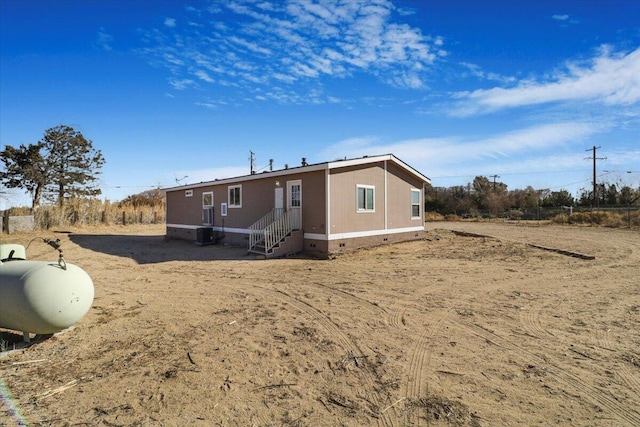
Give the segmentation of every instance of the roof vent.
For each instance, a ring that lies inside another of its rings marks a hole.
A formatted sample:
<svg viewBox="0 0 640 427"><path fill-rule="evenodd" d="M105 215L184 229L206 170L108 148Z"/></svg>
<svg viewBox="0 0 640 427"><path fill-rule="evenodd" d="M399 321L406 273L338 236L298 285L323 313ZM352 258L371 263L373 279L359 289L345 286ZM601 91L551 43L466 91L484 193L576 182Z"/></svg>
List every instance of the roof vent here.
<svg viewBox="0 0 640 427"><path fill-rule="evenodd" d="M308 166L307 159L304 157L303 156L301 162L302 166Z"/></svg>

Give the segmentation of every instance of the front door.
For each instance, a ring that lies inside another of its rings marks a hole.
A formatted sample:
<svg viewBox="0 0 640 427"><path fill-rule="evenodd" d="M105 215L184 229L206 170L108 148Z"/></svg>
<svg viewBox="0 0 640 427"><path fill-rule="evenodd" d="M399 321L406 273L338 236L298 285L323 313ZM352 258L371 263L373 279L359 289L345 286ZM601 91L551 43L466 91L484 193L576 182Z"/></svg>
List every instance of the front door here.
<svg viewBox="0 0 640 427"><path fill-rule="evenodd" d="M292 212L294 220L294 229L301 229L302 196L301 180L296 180L292 181L287 181L287 210L295 210Z"/></svg>

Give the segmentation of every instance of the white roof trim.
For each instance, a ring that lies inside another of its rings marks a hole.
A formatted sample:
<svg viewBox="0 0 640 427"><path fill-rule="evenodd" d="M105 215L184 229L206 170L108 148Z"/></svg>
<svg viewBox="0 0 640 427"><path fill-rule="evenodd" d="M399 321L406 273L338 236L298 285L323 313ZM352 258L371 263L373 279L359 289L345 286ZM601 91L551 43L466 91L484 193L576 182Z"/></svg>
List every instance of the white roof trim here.
<svg viewBox="0 0 640 427"><path fill-rule="evenodd" d="M277 177L323 170L328 170L373 163L384 161L390 161L425 182L430 183L430 179L391 154L384 155L368 156L358 158L341 160L291 168L274 171L270 171L237 177L220 179L192 184L165 188L163 190L168 192L185 190L207 186L216 185L225 185L245 182L270 177Z"/></svg>

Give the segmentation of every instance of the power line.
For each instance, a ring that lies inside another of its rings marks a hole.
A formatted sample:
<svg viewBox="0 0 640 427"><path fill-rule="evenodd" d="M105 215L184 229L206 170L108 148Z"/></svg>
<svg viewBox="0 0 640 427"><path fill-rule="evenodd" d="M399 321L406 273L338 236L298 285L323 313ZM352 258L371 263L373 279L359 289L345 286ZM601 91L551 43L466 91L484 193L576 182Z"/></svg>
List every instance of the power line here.
<svg viewBox="0 0 640 427"><path fill-rule="evenodd" d="M496 178L500 178L500 175L497 175L495 174L491 176L493 179L493 190L495 193L496 189Z"/></svg>
<svg viewBox="0 0 640 427"><path fill-rule="evenodd" d="M559 173L557 174L564 173L583 172L583 169L575 169L571 170L559 170L543 171L521 172L505 173L501 173L501 176L526 175L546 174ZM453 176L449 175L443 176L432 176L431 179L438 179L461 178L465 178L479 176L486 176L483 174L468 174L466 175L461 175Z"/></svg>
<svg viewBox="0 0 640 427"><path fill-rule="evenodd" d="M599 160L604 160L608 159L606 157L600 158L599 159L596 155L596 150L602 148L594 146L590 149L584 150L587 151L593 151L593 153L592 157L588 157L585 159L592 159L593 161L593 206L595 207L597 203L597 195L596 172L596 161Z"/></svg>

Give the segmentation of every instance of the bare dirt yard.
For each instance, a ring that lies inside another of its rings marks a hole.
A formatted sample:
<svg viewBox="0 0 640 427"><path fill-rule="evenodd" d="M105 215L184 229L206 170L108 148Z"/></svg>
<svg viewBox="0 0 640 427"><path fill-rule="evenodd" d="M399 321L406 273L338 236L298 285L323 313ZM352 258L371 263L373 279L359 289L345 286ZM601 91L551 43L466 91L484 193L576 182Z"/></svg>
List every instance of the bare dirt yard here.
<svg viewBox="0 0 640 427"><path fill-rule="evenodd" d="M195 245L189 242L165 240L163 225L89 228L3 236L1 241L26 245L35 237L60 238L66 261L81 267L93 278L96 294L92 309L75 327L29 346L0 354L0 426L522 426L545 425L590 426L640 426L640 232L629 230L516 223L428 222L425 240L355 251L324 261L304 257L258 261L241 248ZM37 240L27 250L28 259L56 261L57 253ZM20 341L20 335L0 330L8 347Z"/></svg>

